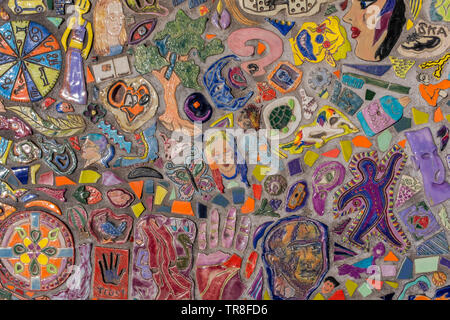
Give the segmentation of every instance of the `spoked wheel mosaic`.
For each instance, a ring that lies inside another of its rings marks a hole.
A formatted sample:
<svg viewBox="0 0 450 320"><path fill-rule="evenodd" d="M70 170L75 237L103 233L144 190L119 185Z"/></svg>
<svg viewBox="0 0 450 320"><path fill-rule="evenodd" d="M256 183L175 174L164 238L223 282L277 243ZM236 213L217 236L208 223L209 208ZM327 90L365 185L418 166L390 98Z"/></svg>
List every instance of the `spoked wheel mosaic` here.
<svg viewBox="0 0 450 320"><path fill-rule="evenodd" d="M62 65L62 53L58 42L55 36L50 33L47 28L33 21L13 21L3 25L0 29L0 94L3 98L14 101L27 102L35 102L40 100L47 95L56 84Z"/></svg>

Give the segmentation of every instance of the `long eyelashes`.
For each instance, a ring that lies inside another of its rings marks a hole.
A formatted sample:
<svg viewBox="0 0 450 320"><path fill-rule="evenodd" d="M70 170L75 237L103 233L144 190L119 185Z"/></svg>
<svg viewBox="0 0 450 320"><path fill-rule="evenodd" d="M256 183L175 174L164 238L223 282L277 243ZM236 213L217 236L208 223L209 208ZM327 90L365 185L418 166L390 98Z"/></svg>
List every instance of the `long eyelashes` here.
<svg viewBox="0 0 450 320"><path fill-rule="evenodd" d="M364 0L360 1L360 3L361 9L365 10L366 9L374 3L378 1L376 0Z"/></svg>

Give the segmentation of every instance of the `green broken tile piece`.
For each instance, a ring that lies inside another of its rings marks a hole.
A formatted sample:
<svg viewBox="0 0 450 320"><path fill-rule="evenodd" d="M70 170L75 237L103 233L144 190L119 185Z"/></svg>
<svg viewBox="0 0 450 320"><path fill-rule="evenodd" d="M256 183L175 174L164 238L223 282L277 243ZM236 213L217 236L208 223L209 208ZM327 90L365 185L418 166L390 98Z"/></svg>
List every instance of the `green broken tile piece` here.
<svg viewBox="0 0 450 320"><path fill-rule="evenodd" d="M343 156L345 161L348 162L352 154L352 145L351 141L346 140L342 140L341 139L340 144L342 151Z"/></svg>
<svg viewBox="0 0 450 320"><path fill-rule="evenodd" d="M36 184L36 174L40 168L41 165L39 164L35 164L30 167L30 172L31 182L32 184Z"/></svg>
<svg viewBox="0 0 450 320"><path fill-rule="evenodd" d="M166 188L169 188L170 184L166 181L159 181L159 184Z"/></svg>
<svg viewBox="0 0 450 320"><path fill-rule="evenodd" d="M141 201L139 202L131 207L131 208L133 212L137 219L138 218L139 218L141 214L145 211L145 208Z"/></svg>
<svg viewBox="0 0 450 320"><path fill-rule="evenodd" d="M359 285L355 282L351 280L347 280L345 284L348 293L350 297L352 297L354 293L358 286Z"/></svg>
<svg viewBox="0 0 450 320"><path fill-rule="evenodd" d="M171 195L170 193L169 200L173 201L172 200L176 199L176 195L175 188L172 188Z"/></svg>
<svg viewBox="0 0 450 320"><path fill-rule="evenodd" d="M239 183L235 181L231 181L226 187L227 189L231 189L235 187L239 187Z"/></svg>
<svg viewBox="0 0 450 320"><path fill-rule="evenodd" d="M392 140L392 135L389 130L384 130L383 132L378 135L377 140L379 149L383 152L387 151L389 147Z"/></svg>
<svg viewBox="0 0 450 320"><path fill-rule="evenodd" d="M414 108L411 108L413 116L413 120L416 125L418 125L428 123L429 119L429 114L425 112L419 110L413 107Z"/></svg>
<svg viewBox="0 0 450 320"><path fill-rule="evenodd" d="M59 17L47 17L47 20L53 24L56 28L59 28L62 23L63 23L64 19Z"/></svg>
<svg viewBox="0 0 450 320"><path fill-rule="evenodd" d="M385 281L385 283L395 289L399 286L399 284L395 282L389 281Z"/></svg>
<svg viewBox="0 0 450 320"><path fill-rule="evenodd" d="M158 208L158 212L165 213L171 213L171 208L168 206L161 206Z"/></svg>
<svg viewBox="0 0 450 320"><path fill-rule="evenodd" d="M261 165L256 165L252 173L259 182L260 180L260 183L271 169L270 167Z"/></svg>
<svg viewBox="0 0 450 320"><path fill-rule="evenodd" d="M325 300L324 296L320 293L317 293L313 299L314 300Z"/></svg>
<svg viewBox="0 0 450 320"><path fill-rule="evenodd" d="M156 205L161 205L164 199L168 192L166 189L159 185L156 188L154 203Z"/></svg>
<svg viewBox="0 0 450 320"><path fill-rule="evenodd" d="M100 179L101 175L95 171L91 170L85 170L81 171L78 183L95 183Z"/></svg>
<svg viewBox="0 0 450 320"><path fill-rule="evenodd" d="M416 274L433 272L438 270L439 256L432 256L434 257L419 258L414 260L415 275Z"/></svg>
<svg viewBox="0 0 450 320"><path fill-rule="evenodd" d="M375 92L368 89L367 89L365 93L365 99L366 101L370 101L374 99L372 98L374 98L376 94Z"/></svg>
<svg viewBox="0 0 450 320"><path fill-rule="evenodd" d="M359 293L364 297L365 297L369 296L372 292L372 290L370 286L367 282L365 282L361 284L361 285L358 289Z"/></svg>
<svg viewBox="0 0 450 320"><path fill-rule="evenodd" d="M54 0L47 0L46 3L47 1L47 6L48 10L53 10L54 8Z"/></svg>
<svg viewBox="0 0 450 320"><path fill-rule="evenodd" d="M399 133L407 129L411 128L412 119L407 117L402 117L400 120L393 125L396 131Z"/></svg>
<svg viewBox="0 0 450 320"><path fill-rule="evenodd" d="M305 154L304 159L304 163L309 166L312 167L319 157L319 154L316 153L312 151L308 150Z"/></svg>

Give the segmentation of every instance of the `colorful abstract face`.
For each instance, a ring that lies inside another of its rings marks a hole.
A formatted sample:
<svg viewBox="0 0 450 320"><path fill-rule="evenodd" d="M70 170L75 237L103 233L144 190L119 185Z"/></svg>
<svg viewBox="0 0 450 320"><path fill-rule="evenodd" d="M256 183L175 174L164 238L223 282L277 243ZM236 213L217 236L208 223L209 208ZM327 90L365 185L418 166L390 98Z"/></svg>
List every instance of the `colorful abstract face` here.
<svg viewBox="0 0 450 320"><path fill-rule="evenodd" d="M121 3L118 0L117 2L113 1L108 4L107 9L107 13L108 25L107 32L112 36L119 36L125 21L125 16L124 16Z"/></svg>
<svg viewBox="0 0 450 320"><path fill-rule="evenodd" d="M325 20L319 25L313 22L304 23L295 38L291 38L290 40L293 52L295 64L300 65L306 60L311 62L318 63L324 60L332 66L334 67L337 61L346 57L347 52L351 51L351 45L347 38L347 34L345 30L341 25L338 17L332 16Z"/></svg>
<svg viewBox="0 0 450 320"><path fill-rule="evenodd" d="M353 0L350 9L344 17L344 22L351 24L351 37L356 40L357 44L355 50L356 56L363 60L370 61L380 61L387 57L390 52L395 45L401 33L403 25L405 24L405 6L402 0Z"/></svg>
<svg viewBox="0 0 450 320"><path fill-rule="evenodd" d="M308 218L297 216L291 216L280 220L270 229L265 238L263 246L263 258L269 278L269 286L274 299L293 299L298 300L303 299L307 299L312 292L316 289L328 269L327 242L327 231L326 226L317 221Z"/></svg>

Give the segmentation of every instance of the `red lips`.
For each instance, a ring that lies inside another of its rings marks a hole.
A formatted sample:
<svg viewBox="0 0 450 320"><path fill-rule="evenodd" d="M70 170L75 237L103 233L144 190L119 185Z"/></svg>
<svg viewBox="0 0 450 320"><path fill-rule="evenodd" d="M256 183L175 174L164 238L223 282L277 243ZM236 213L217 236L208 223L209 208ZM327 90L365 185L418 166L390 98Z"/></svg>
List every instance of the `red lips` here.
<svg viewBox="0 0 450 320"><path fill-rule="evenodd" d="M352 35L350 36L354 39L358 37L360 35L361 31L357 28L355 27L351 27Z"/></svg>

